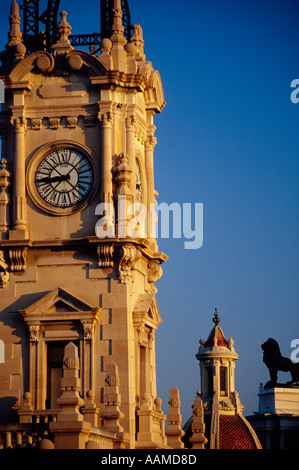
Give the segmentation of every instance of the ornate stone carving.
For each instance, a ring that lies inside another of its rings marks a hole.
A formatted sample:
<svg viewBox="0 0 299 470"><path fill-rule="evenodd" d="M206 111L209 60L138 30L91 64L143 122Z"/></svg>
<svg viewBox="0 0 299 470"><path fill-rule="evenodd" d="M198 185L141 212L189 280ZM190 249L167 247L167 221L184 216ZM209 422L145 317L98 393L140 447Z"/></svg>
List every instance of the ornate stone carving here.
<svg viewBox="0 0 299 470"><path fill-rule="evenodd" d="M106 127L107 126L111 127L112 126L113 118L110 112L106 112L108 113L100 113L98 114L98 118L100 122L102 127Z"/></svg>
<svg viewBox="0 0 299 470"><path fill-rule="evenodd" d="M136 123L135 130L135 135L137 139L137 140L141 142L141 144L145 144L147 136L146 137L146 132L142 126L138 123Z"/></svg>
<svg viewBox="0 0 299 470"><path fill-rule="evenodd" d="M155 331L153 330L149 333L148 338L148 345L149 349L152 349L154 345L155 341Z"/></svg>
<svg viewBox="0 0 299 470"><path fill-rule="evenodd" d="M49 118L49 125L50 129L54 130L58 129L60 121L60 118L58 117L52 117L54 118Z"/></svg>
<svg viewBox="0 0 299 470"><path fill-rule="evenodd" d="M135 126L137 121L136 120L135 116L130 116L126 118L126 126L127 128L131 128Z"/></svg>
<svg viewBox="0 0 299 470"><path fill-rule="evenodd" d="M84 340L91 340L92 337L93 327L94 322L92 321L83 321L81 322L83 327Z"/></svg>
<svg viewBox="0 0 299 470"><path fill-rule="evenodd" d="M133 33L131 38L131 42L136 46L138 53L136 53L137 59L140 60L145 60L144 49L144 45L143 32L141 27L139 24L133 26Z"/></svg>
<svg viewBox="0 0 299 470"><path fill-rule="evenodd" d="M24 132L26 129L26 120L23 116L15 117L13 116L10 121L10 122L14 129L14 132Z"/></svg>
<svg viewBox="0 0 299 470"><path fill-rule="evenodd" d="M114 251L114 246L112 245L101 245L97 247L98 261L99 259L98 266L101 268L106 268L113 267L114 265L113 257Z"/></svg>
<svg viewBox="0 0 299 470"><path fill-rule="evenodd" d="M154 151L155 147L157 143L157 139L154 135L153 132L149 132L146 139L145 144L145 148Z"/></svg>
<svg viewBox="0 0 299 470"><path fill-rule="evenodd" d="M39 340L39 333L40 323L38 322L29 322L28 325L30 338L30 342L38 342Z"/></svg>
<svg viewBox="0 0 299 470"><path fill-rule="evenodd" d="M19 272L24 271L26 270L27 254L28 250L26 246L25 248L23 248L13 249L9 251L10 266L10 270L13 272Z"/></svg>
<svg viewBox="0 0 299 470"><path fill-rule="evenodd" d="M66 357L63 362L63 365L64 369L79 369L79 358L77 357Z"/></svg>
<svg viewBox="0 0 299 470"><path fill-rule="evenodd" d="M10 198L7 190L10 183L9 182L10 173L7 169L7 160L3 157L0 163L0 231L6 231L8 227L8 221L7 206L10 202Z"/></svg>
<svg viewBox="0 0 299 470"><path fill-rule="evenodd" d="M105 381L106 384L110 387L119 386L119 377L117 375L113 375L109 374L111 375L106 376Z"/></svg>
<svg viewBox="0 0 299 470"><path fill-rule="evenodd" d="M121 283L128 283L131 278L132 274L132 266L136 258L138 250L132 245L123 245L118 248L118 277Z"/></svg>
<svg viewBox="0 0 299 470"><path fill-rule="evenodd" d="M4 251L0 251L0 288L3 288L8 284L9 280L9 274L7 270L8 269L8 265L5 260Z"/></svg>
<svg viewBox="0 0 299 470"><path fill-rule="evenodd" d="M143 335L145 331L144 324L145 323L140 323L136 328L137 333L138 337L138 343L139 345L143 343L142 338Z"/></svg>
<svg viewBox="0 0 299 470"><path fill-rule="evenodd" d="M31 129L34 130L40 130L41 126L41 121L43 121L39 118L32 118L31 121Z"/></svg>
<svg viewBox="0 0 299 470"><path fill-rule="evenodd" d="M67 122L67 127L70 128L76 128L78 120L78 117L76 116L71 116L66 118Z"/></svg>
<svg viewBox="0 0 299 470"><path fill-rule="evenodd" d="M158 261L154 260L151 260L148 265L148 282L150 283L154 283L158 281L161 277L163 273L163 271Z"/></svg>
<svg viewBox="0 0 299 470"><path fill-rule="evenodd" d="M118 185L118 194L120 195L131 196L130 184L132 172L132 170L129 164L129 160L127 155L123 153L119 156L118 164L115 169L116 178L115 178Z"/></svg>

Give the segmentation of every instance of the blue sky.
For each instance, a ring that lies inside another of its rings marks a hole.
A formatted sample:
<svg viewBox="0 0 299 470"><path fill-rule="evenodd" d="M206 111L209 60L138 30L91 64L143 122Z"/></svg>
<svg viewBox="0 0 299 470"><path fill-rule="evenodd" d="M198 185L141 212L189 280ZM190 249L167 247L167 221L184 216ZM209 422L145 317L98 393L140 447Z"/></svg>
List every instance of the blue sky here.
<svg viewBox="0 0 299 470"><path fill-rule="evenodd" d="M299 78L299 3L295 0L202 0L181 2L177 0L129 0L132 23L140 23L144 33L146 57L161 74L167 106L155 120L158 142L155 152L155 185L159 195L158 202L204 203L204 244L199 250L185 250L183 239L160 239L159 246L170 258L163 267L164 274L158 285L158 303L163 321L156 336L158 393L163 400L162 408L166 413L169 390L175 384L180 390L183 420L188 420L196 393L200 388L199 366L195 357L200 337L207 337L213 325L211 321L216 306L221 318L221 326L227 338L232 335L239 358L236 364L236 386L247 415L257 411L259 383L268 381L268 371L262 360L261 343L271 336L279 342L283 355L290 357L292 340L299 337L298 304L298 143L299 105L291 102L291 80ZM99 0L90 0L85 3L75 0L60 0L60 10L65 9L74 34L99 31ZM2 46L7 43L7 22L10 0L1 0L0 37ZM289 380L289 373L280 373L279 380Z"/></svg>

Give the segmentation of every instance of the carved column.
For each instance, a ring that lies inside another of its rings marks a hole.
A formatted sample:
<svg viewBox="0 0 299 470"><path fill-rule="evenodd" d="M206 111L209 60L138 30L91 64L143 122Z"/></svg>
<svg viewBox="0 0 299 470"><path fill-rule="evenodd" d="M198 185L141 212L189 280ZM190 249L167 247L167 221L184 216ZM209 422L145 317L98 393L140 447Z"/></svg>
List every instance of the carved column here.
<svg viewBox="0 0 299 470"><path fill-rule="evenodd" d="M130 185L131 193L133 196L136 201L135 186L135 131L135 120L134 116L131 116L126 119L126 150L128 157L129 166L130 166L132 172Z"/></svg>
<svg viewBox="0 0 299 470"><path fill-rule="evenodd" d="M111 203L112 199L112 172L111 174L112 166L112 125L113 119L110 112L99 115L99 119L101 124L101 185L101 202L106 202Z"/></svg>
<svg viewBox="0 0 299 470"><path fill-rule="evenodd" d="M112 154L112 127L113 119L110 112L99 113L98 116L101 126L101 146L100 150L101 156L101 166L100 181L101 185L100 200L101 203L108 204L103 213L105 217L105 223L107 226L107 233L109 233L109 226L114 234L114 218L113 220L114 213L112 203L113 205L112 167L113 169Z"/></svg>
<svg viewBox="0 0 299 470"><path fill-rule="evenodd" d="M148 196L148 203L155 203L154 177L154 151L157 141L154 135L155 128L152 124L149 129L147 134L147 138L145 144L145 162L147 178Z"/></svg>
<svg viewBox="0 0 299 470"><path fill-rule="evenodd" d="M83 396L90 389L92 389L93 385L93 364L92 341L94 322L95 321L89 320L81 322L83 327L83 369L82 386Z"/></svg>
<svg viewBox="0 0 299 470"><path fill-rule="evenodd" d="M12 121L13 126L14 142L13 161L14 159L13 186L13 229L20 231L18 234L18 238L27 238L26 208L25 174L25 123L23 118L13 118Z"/></svg>
<svg viewBox="0 0 299 470"><path fill-rule="evenodd" d="M154 206L156 203L156 195L154 185L154 151L157 140L154 136L155 126L151 125L149 129L147 134L147 138L145 144L145 161L147 184L147 193L148 215L148 230L150 238L155 238L155 230L156 216L153 210Z"/></svg>
<svg viewBox="0 0 299 470"><path fill-rule="evenodd" d="M8 205L10 200L7 189L9 185L9 181L10 173L7 168L7 160L3 157L0 163L0 222L0 232L6 232L8 228L8 222L9 224L8 215Z"/></svg>
<svg viewBox="0 0 299 470"><path fill-rule="evenodd" d="M39 379L38 378L39 374L38 373L38 346L39 340L40 322L28 322L29 336L30 343L29 348L29 389L32 399L33 410L39 408L38 398L37 394L38 384Z"/></svg>

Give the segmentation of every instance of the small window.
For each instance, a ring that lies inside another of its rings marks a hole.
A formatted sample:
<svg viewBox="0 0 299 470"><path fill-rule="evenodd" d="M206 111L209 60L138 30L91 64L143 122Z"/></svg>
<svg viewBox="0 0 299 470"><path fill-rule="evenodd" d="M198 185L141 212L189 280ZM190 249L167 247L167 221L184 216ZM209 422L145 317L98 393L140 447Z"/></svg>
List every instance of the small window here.
<svg viewBox="0 0 299 470"><path fill-rule="evenodd" d="M223 396L227 395L227 369L225 366L221 366L220 369L220 394Z"/></svg>
<svg viewBox="0 0 299 470"><path fill-rule="evenodd" d="M213 369L212 367L208 367L207 370L208 388L208 396L211 397L213 396Z"/></svg>

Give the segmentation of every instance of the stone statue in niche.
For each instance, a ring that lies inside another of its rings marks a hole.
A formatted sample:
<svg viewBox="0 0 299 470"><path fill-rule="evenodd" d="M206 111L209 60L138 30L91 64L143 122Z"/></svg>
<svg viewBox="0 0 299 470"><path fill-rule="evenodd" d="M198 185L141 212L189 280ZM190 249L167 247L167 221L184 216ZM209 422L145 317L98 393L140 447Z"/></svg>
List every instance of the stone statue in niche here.
<svg viewBox="0 0 299 470"><path fill-rule="evenodd" d="M299 384L299 363L295 363L290 359L286 357L283 357L280 351L279 345L276 340L272 338L268 338L266 342L261 345L263 352L263 361L269 369L270 376L270 380L265 384L264 388L282 387L289 387L295 384ZM291 373L292 380L283 384L278 384L277 381L278 377L277 376L278 371L289 372Z"/></svg>

